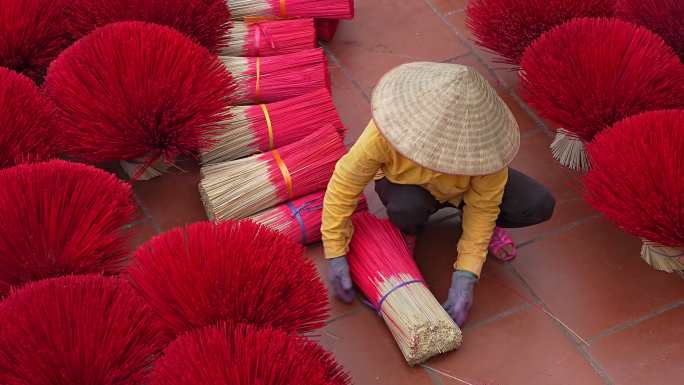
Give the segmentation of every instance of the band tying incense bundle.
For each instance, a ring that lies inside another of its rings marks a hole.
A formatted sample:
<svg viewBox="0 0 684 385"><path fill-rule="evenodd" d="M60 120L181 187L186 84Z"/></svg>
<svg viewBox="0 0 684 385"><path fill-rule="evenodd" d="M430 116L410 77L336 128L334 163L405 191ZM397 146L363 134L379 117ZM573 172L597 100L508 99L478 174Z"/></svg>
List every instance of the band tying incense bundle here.
<svg viewBox="0 0 684 385"><path fill-rule="evenodd" d="M684 65L660 37L645 28L618 19L597 19L581 18L561 25L544 34L526 50L522 60L521 86L523 98L543 117L559 124L561 128L552 146L553 157L571 169L586 171L589 165L584 147L600 131L629 116L646 111L684 106Z"/></svg>
<svg viewBox="0 0 684 385"><path fill-rule="evenodd" d="M232 104L231 93L235 88L229 73L217 58L208 51L173 29L155 24L136 22L111 23L92 32L64 51L51 65L46 79L45 90L62 112L65 150L73 158L94 163L114 162L122 160L135 162L142 165L132 178L139 178L149 166L160 160L170 165L180 157L198 157L200 150L210 144L208 139L229 116L229 108Z"/></svg>
<svg viewBox="0 0 684 385"><path fill-rule="evenodd" d="M354 0L225 0L231 12L231 16L236 19L255 17L264 18L317 18L340 19L350 19L354 17Z"/></svg>
<svg viewBox="0 0 684 385"><path fill-rule="evenodd" d="M47 160L57 155L59 150L59 138L61 131L58 125L59 120L56 115L56 108L53 104L28 77L0 67L0 169L27 161L36 161Z"/></svg>
<svg viewBox="0 0 684 385"><path fill-rule="evenodd" d="M388 220L381 220L368 213L360 213L353 216L354 233L351 242L348 256L352 278L385 321L409 365L419 364L436 355L456 349L461 345L462 336L459 328L426 286L421 274L411 256L403 236Z"/></svg>
<svg viewBox="0 0 684 385"><path fill-rule="evenodd" d="M220 58L237 84L237 89L235 93L235 104L247 104L268 103L278 101L297 96L323 88L330 89L330 83L326 57L322 49L311 49L290 54L265 57L239 57L221 56Z"/></svg>
<svg viewBox="0 0 684 385"><path fill-rule="evenodd" d="M219 51L220 56L238 56L257 57L281 55L316 48L316 32L313 19L294 19L288 20L253 22L244 22L236 21L232 23L232 27L228 30L227 41L227 46Z"/></svg>
<svg viewBox="0 0 684 385"><path fill-rule="evenodd" d="M133 221L136 209L130 185L120 181L113 175L90 166L57 160L47 162L20 165L0 171L0 254L0 299L8 292L10 287L22 285L26 282L69 274L103 273L116 274L123 270L129 255L130 234L123 227Z"/></svg>
<svg viewBox="0 0 684 385"><path fill-rule="evenodd" d="M249 217L250 220L264 225L283 234L296 242L306 245L317 242L321 240L322 209L325 191L320 191L274 207ZM365 198L361 197L358 204L356 212L367 211L367 204Z"/></svg>
<svg viewBox="0 0 684 385"><path fill-rule="evenodd" d="M316 131L299 141L270 152L237 160L203 166L201 170L202 179L199 185L200 192L208 217L213 220L239 219L244 218L276 205L325 188L333 172L335 163L347 152L337 130L330 125Z"/></svg>
<svg viewBox="0 0 684 385"><path fill-rule="evenodd" d="M224 128L212 137L212 146L201 154L202 162L206 164L237 159L262 152L266 152L295 142L302 139L313 132L327 125L331 125L338 130L340 136L344 138L345 130L328 90L323 88L300 96L273 103L245 106L235 106L230 108L231 118L223 124Z"/></svg>
<svg viewBox="0 0 684 385"><path fill-rule="evenodd" d="M9 385L102 384L146 384L150 369L163 348L169 341L164 338L158 322L144 302L124 279L103 277L98 275L85 275L56 278L33 282L15 291L0 304L0 318L3 324L0 330L0 383Z"/></svg>
<svg viewBox="0 0 684 385"><path fill-rule="evenodd" d="M598 135L588 147L592 168L584 179L587 201L625 232L643 239L642 257L654 268L670 272L684 269L684 167L684 110L664 110L644 113L626 119Z"/></svg>
<svg viewBox="0 0 684 385"><path fill-rule="evenodd" d="M260 326L272 326L292 333L312 331L322 326L328 315L327 293L312 261L304 257L302 247L268 228L248 221L237 222L228 221L219 224L201 222L172 230L150 240L139 248L128 271L132 284L162 320L168 333L173 336L223 320L232 320Z"/></svg>
<svg viewBox="0 0 684 385"><path fill-rule="evenodd" d="M249 385L350 385L351 381L332 355L312 341L271 328L260 328L252 325L229 322L222 322L181 336L166 348L163 357L156 363L152 373L150 385Z"/></svg>

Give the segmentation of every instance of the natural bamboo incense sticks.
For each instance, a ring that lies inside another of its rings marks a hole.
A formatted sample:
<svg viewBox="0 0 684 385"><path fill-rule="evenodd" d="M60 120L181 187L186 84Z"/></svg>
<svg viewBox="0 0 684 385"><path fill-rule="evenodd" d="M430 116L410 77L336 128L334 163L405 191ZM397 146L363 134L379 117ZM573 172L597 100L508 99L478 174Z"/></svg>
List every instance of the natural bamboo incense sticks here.
<svg viewBox="0 0 684 385"><path fill-rule="evenodd" d="M294 19L287 20L248 22L234 21L227 33L227 45L219 50L219 55L226 56L237 56L258 57L280 55L316 48L316 32L313 19Z"/></svg>

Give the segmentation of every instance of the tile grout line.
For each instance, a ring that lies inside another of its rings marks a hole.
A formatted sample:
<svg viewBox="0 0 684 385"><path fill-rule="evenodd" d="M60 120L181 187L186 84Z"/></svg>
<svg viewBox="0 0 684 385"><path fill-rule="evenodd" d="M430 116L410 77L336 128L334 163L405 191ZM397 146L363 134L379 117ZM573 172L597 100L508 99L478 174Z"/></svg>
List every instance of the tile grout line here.
<svg viewBox="0 0 684 385"><path fill-rule="evenodd" d="M603 367L591 354L588 350L588 346L578 346L578 349L583 357L591 366L594 370L599 376L606 385L614 385L614 381Z"/></svg>
<svg viewBox="0 0 684 385"><path fill-rule="evenodd" d="M425 365L421 364L420 366L422 370L426 373L434 385L444 385L439 374L431 370L427 367Z"/></svg>
<svg viewBox="0 0 684 385"><path fill-rule="evenodd" d="M462 384L467 385L477 385L477 384L469 382L463 379L454 376L448 373L432 367L421 363L421 367L429 371L431 371L447 378L457 381Z"/></svg>
<svg viewBox="0 0 684 385"><path fill-rule="evenodd" d="M602 216L598 214L594 214L586 217L581 218L573 222L567 224L555 229L540 233L539 235L528 240L521 242L517 244L517 248L520 249L547 238L548 237L556 235L561 234L567 231L575 228L579 226L590 222L601 217Z"/></svg>
<svg viewBox="0 0 684 385"><path fill-rule="evenodd" d="M371 101L369 96L357 81L340 61L332 51L327 45L321 45L327 55L336 66L340 69L347 80L351 82L354 87L359 92L367 102Z"/></svg>
<svg viewBox="0 0 684 385"><path fill-rule="evenodd" d="M145 218L150 221L150 223L154 229L157 234L161 234L161 229L159 225L154 219L147 208L143 203L136 192L134 192L134 198L136 202L142 211Z"/></svg>
<svg viewBox="0 0 684 385"><path fill-rule="evenodd" d="M684 299L680 300L664 306L638 318L626 321L605 330L593 336L588 339L589 345L593 344L605 338L629 329L642 323L668 312L684 306Z"/></svg>

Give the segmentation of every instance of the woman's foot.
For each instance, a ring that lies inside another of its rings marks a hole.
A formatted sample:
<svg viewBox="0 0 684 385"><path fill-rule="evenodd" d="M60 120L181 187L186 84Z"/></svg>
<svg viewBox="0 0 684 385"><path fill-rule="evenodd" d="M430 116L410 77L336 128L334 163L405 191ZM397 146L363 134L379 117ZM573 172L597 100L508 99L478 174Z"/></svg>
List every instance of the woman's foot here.
<svg viewBox="0 0 684 385"><path fill-rule="evenodd" d="M494 230L488 249L490 254L501 261L507 262L515 258L517 254L517 250L514 242L512 239L504 229L497 227Z"/></svg>

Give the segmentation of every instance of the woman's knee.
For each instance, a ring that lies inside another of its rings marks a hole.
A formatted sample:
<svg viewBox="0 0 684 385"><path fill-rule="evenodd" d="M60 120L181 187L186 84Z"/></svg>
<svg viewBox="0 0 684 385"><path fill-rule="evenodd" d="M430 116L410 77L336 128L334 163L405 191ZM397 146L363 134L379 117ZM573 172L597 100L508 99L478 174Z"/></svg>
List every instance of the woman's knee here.
<svg viewBox="0 0 684 385"><path fill-rule="evenodd" d="M432 212L432 211L420 202L412 202L391 202L387 207L388 216L391 222L404 233L407 234L414 235L420 233L424 228Z"/></svg>

